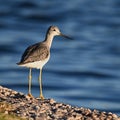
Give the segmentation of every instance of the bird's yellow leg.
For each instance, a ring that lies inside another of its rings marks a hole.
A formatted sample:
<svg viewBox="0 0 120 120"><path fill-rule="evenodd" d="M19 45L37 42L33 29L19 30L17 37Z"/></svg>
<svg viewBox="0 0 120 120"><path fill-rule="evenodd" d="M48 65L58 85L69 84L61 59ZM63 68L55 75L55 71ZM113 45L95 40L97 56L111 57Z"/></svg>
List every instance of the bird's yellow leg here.
<svg viewBox="0 0 120 120"><path fill-rule="evenodd" d="M32 68L30 68L29 73L28 80L29 84L28 91L28 96L32 98L33 98L32 94L31 93L31 87L32 75Z"/></svg>
<svg viewBox="0 0 120 120"><path fill-rule="evenodd" d="M44 97L42 91L42 69L40 69L40 72L38 80L39 80L40 92L40 99L43 100L44 100Z"/></svg>

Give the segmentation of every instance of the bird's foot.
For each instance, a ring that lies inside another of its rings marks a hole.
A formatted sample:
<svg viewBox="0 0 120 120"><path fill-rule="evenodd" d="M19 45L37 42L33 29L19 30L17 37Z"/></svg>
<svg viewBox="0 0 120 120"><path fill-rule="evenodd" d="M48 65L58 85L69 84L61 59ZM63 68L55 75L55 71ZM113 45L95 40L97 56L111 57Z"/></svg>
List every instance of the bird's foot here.
<svg viewBox="0 0 120 120"><path fill-rule="evenodd" d="M30 93L28 93L28 95L30 98L34 98L32 94Z"/></svg>
<svg viewBox="0 0 120 120"><path fill-rule="evenodd" d="M43 100L45 99L43 95L40 95L40 99Z"/></svg>

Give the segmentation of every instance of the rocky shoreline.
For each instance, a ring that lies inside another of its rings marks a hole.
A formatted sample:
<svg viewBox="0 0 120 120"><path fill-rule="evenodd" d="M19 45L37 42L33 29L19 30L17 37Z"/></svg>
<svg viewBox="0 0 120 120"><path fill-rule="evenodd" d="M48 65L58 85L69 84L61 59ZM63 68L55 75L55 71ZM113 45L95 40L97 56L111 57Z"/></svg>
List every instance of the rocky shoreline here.
<svg viewBox="0 0 120 120"><path fill-rule="evenodd" d="M17 92L7 88L0 86L0 103L3 103L1 104L0 105L0 109L4 109L4 111L2 111L6 114L14 114L23 118L30 120L120 120L120 117L115 114L114 114L110 112L103 112L96 110L92 110L85 108L81 107L81 108L70 106L72 105L61 103L59 103L52 99L49 99L41 100L38 98L30 98L29 96L22 94L24 93ZM4 108L5 104L10 107L6 107ZM4 105L2 104L5 103Z"/></svg>

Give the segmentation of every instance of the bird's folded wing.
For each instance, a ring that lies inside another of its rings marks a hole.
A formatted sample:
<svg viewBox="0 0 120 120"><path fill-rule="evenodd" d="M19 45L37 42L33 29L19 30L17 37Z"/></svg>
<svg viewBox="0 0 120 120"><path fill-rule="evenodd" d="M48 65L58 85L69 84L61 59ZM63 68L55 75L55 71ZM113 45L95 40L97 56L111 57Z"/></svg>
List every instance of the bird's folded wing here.
<svg viewBox="0 0 120 120"><path fill-rule="evenodd" d="M42 46L36 45L35 46L31 46L26 49L23 55L20 63L23 64L37 61L41 61L47 58L49 54L49 51L47 47L46 46Z"/></svg>

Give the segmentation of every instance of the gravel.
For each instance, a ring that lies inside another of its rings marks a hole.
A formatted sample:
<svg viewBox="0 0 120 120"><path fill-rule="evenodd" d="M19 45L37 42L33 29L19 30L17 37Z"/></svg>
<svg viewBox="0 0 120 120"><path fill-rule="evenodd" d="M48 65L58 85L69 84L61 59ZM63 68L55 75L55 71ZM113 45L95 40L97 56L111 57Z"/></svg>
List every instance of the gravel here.
<svg viewBox="0 0 120 120"><path fill-rule="evenodd" d="M17 114L15 115L22 117L20 118L25 118L29 120L120 120L120 117L115 114L114 114L110 112L105 112L97 110L91 110L87 108L79 107L81 108L75 107L74 107L68 104L60 103L57 102L53 99L49 99L41 100L38 98L30 98L29 96L22 94L24 93L17 92L7 88L0 86L0 103L4 103L3 102L10 105L12 107L7 108L6 106L6 110L4 112L7 114L12 114L10 113ZM4 107L0 105L0 109L2 107Z"/></svg>

